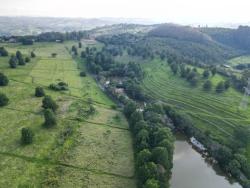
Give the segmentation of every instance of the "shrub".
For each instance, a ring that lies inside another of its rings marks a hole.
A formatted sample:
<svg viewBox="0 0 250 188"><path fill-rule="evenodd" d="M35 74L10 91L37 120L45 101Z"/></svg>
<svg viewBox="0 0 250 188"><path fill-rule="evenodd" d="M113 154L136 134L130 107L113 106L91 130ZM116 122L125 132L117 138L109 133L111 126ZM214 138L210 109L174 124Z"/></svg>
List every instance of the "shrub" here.
<svg viewBox="0 0 250 188"><path fill-rule="evenodd" d="M211 90L212 86L212 82L209 80L205 81L205 83L203 85L203 89L207 91Z"/></svg>
<svg viewBox="0 0 250 188"><path fill-rule="evenodd" d="M36 55L32 50L31 54L31 58L35 58L36 56Z"/></svg>
<svg viewBox="0 0 250 188"><path fill-rule="evenodd" d="M52 126L56 125L56 118L53 111L50 109L46 109L44 112L44 120L45 118L44 126L47 128L54 127Z"/></svg>
<svg viewBox="0 0 250 188"><path fill-rule="evenodd" d="M221 81L221 83L220 81L216 87L216 91L217 93L221 93L225 90L225 86L223 81Z"/></svg>
<svg viewBox="0 0 250 188"><path fill-rule="evenodd" d="M25 57L25 61L26 63L30 62L30 58L29 57Z"/></svg>
<svg viewBox="0 0 250 188"><path fill-rule="evenodd" d="M22 58L22 53L19 51L16 52L16 57L18 60Z"/></svg>
<svg viewBox="0 0 250 188"><path fill-rule="evenodd" d="M26 64L23 58L22 57L18 59L18 64L21 65L25 65Z"/></svg>
<svg viewBox="0 0 250 188"><path fill-rule="evenodd" d="M56 91L63 91L68 90L68 84L67 84L64 82L59 82L58 84L54 84L54 83L49 85L49 89Z"/></svg>
<svg viewBox="0 0 250 188"><path fill-rule="evenodd" d="M210 72L208 70L204 70L203 75L204 78L208 78L210 76Z"/></svg>
<svg viewBox="0 0 250 188"><path fill-rule="evenodd" d="M16 68L17 66L18 61L16 57L12 55L9 61L10 68Z"/></svg>
<svg viewBox="0 0 250 188"><path fill-rule="evenodd" d="M0 93L0 107L7 105L9 101L8 97L4 94L2 93Z"/></svg>
<svg viewBox="0 0 250 188"><path fill-rule="evenodd" d="M143 187L146 188L160 188L160 184L158 180L152 179L148 179Z"/></svg>
<svg viewBox="0 0 250 188"><path fill-rule="evenodd" d="M2 73L0 73L0 86L7 86L9 81L7 77L7 76Z"/></svg>
<svg viewBox="0 0 250 188"><path fill-rule="evenodd" d="M36 87L35 92L35 96L38 97L42 97L46 94L45 93L42 87Z"/></svg>
<svg viewBox="0 0 250 188"><path fill-rule="evenodd" d="M0 56L6 57L7 55L8 57L8 52L4 47L0 47Z"/></svg>
<svg viewBox="0 0 250 188"><path fill-rule="evenodd" d="M224 84L226 91L231 85L230 80L226 80Z"/></svg>
<svg viewBox="0 0 250 188"><path fill-rule="evenodd" d="M45 96L42 102L42 107L46 109L50 109L55 112L58 107L58 106L54 100L49 96Z"/></svg>
<svg viewBox="0 0 250 188"><path fill-rule="evenodd" d="M27 144L31 144L33 140L33 133L30 128L22 128L21 133L21 143L26 145Z"/></svg>
<svg viewBox="0 0 250 188"><path fill-rule="evenodd" d="M82 71L81 73L80 71L80 76L82 77L86 77L86 72Z"/></svg>

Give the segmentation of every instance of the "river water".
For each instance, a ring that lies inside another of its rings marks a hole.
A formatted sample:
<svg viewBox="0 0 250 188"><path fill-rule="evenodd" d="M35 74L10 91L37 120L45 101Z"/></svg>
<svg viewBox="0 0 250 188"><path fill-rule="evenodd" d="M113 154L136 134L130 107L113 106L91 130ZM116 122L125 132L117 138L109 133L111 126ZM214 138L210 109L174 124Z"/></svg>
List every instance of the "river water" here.
<svg viewBox="0 0 250 188"><path fill-rule="evenodd" d="M176 135L174 157L173 161L174 167L173 165L171 184L171 188L242 188L238 183L234 182L228 180L219 169L206 162L204 158L196 151L192 147L186 140L182 135Z"/></svg>

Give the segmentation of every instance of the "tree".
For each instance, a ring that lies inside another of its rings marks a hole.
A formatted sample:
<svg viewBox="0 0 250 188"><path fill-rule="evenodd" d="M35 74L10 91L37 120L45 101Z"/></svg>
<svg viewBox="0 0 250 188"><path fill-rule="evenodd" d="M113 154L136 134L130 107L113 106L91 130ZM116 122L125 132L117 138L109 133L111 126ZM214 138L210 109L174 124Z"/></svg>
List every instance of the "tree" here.
<svg viewBox="0 0 250 188"><path fill-rule="evenodd" d="M231 86L231 83L229 79L225 81L224 85L226 90Z"/></svg>
<svg viewBox="0 0 250 188"><path fill-rule="evenodd" d="M30 62L30 58L29 57L25 57L25 61L26 63Z"/></svg>
<svg viewBox="0 0 250 188"><path fill-rule="evenodd" d="M133 128L136 123L142 120L143 120L143 114L142 113L138 111L134 111L131 115L129 121L129 122L132 127Z"/></svg>
<svg viewBox="0 0 250 188"><path fill-rule="evenodd" d="M35 92L35 96L38 97L42 97L46 94L45 93L42 87L36 87Z"/></svg>
<svg viewBox="0 0 250 188"><path fill-rule="evenodd" d="M16 58L19 60L23 57L21 52L20 51L16 51Z"/></svg>
<svg viewBox="0 0 250 188"><path fill-rule="evenodd" d="M211 70L212 75L214 76L215 75L217 71L216 67L213 67Z"/></svg>
<svg viewBox="0 0 250 188"><path fill-rule="evenodd" d="M144 188L160 188L160 184L158 180L154 179L148 179L143 187Z"/></svg>
<svg viewBox="0 0 250 188"><path fill-rule="evenodd" d="M136 134L142 129L147 129L148 125L144 120L140 120L142 121L136 122L135 126L134 124L133 133Z"/></svg>
<svg viewBox="0 0 250 188"><path fill-rule="evenodd" d="M156 164L160 164L166 168L167 169L171 167L169 160L168 151L166 148L162 147L155 147L152 151L152 159Z"/></svg>
<svg viewBox="0 0 250 188"><path fill-rule="evenodd" d="M149 132L145 129L141 129L136 136L135 140L136 142L136 148L137 146L138 150L142 150L143 149L148 148L149 144L148 142L149 140Z"/></svg>
<svg viewBox="0 0 250 188"><path fill-rule="evenodd" d="M9 61L10 68L16 68L17 66L18 61L16 57L13 55L12 55Z"/></svg>
<svg viewBox="0 0 250 188"><path fill-rule="evenodd" d="M46 109L50 109L55 112L58 107L58 106L54 100L49 96L45 96L43 100L42 101L42 107Z"/></svg>
<svg viewBox="0 0 250 188"><path fill-rule="evenodd" d="M0 47L0 56L6 57L7 55L8 57L8 52L4 47Z"/></svg>
<svg viewBox="0 0 250 188"><path fill-rule="evenodd" d="M81 53L81 58L86 58L86 53L87 52L83 51Z"/></svg>
<svg viewBox="0 0 250 188"><path fill-rule="evenodd" d="M192 78L189 80L189 81L192 86L196 86L198 82L198 78L196 76Z"/></svg>
<svg viewBox="0 0 250 188"><path fill-rule="evenodd" d="M0 73L0 86L7 86L9 82L9 81L7 77L7 76L2 73Z"/></svg>
<svg viewBox="0 0 250 188"><path fill-rule="evenodd" d="M203 85L203 89L207 91L210 91L212 87L212 82L210 80L206 80L204 84Z"/></svg>
<svg viewBox="0 0 250 188"><path fill-rule="evenodd" d="M125 105L124 109L124 113L127 118L129 118L131 115L136 109L136 104L133 102L131 101Z"/></svg>
<svg viewBox="0 0 250 188"><path fill-rule="evenodd" d="M171 67L172 72L175 74L177 74L178 70L178 64L174 63L172 63L170 67Z"/></svg>
<svg viewBox="0 0 250 188"><path fill-rule="evenodd" d="M33 140L33 133L30 128L22 128L21 131L21 143L27 145L27 144L31 144Z"/></svg>
<svg viewBox="0 0 250 188"><path fill-rule="evenodd" d="M138 177L141 182L144 183L149 179L153 178L157 178L157 165L155 163L151 162L147 163L145 163L145 164L138 168Z"/></svg>
<svg viewBox="0 0 250 188"><path fill-rule="evenodd" d="M21 65L25 65L26 64L23 58L24 57L20 57L18 60L18 64Z"/></svg>
<svg viewBox="0 0 250 188"><path fill-rule="evenodd" d="M147 149L144 149L142 150L137 154L136 161L137 166L140 166L148 162L150 162L151 156L152 156L151 152Z"/></svg>
<svg viewBox="0 0 250 188"><path fill-rule="evenodd" d="M50 109L46 109L44 112L44 120L45 118L44 126L47 128L54 127L52 126L56 125L57 121L56 123L56 118L53 111Z"/></svg>
<svg viewBox="0 0 250 188"><path fill-rule="evenodd" d="M36 56L36 55L33 50L31 53L31 58L35 58Z"/></svg>
<svg viewBox="0 0 250 188"><path fill-rule="evenodd" d="M240 163L236 160L231 160L227 166L226 165L226 170L235 177L239 178L241 173L240 169L241 167Z"/></svg>
<svg viewBox="0 0 250 188"><path fill-rule="evenodd" d="M5 94L1 93L0 94L0 107L2 107L8 104L9 100L7 96Z"/></svg>
<svg viewBox="0 0 250 188"><path fill-rule="evenodd" d="M80 48L82 48L82 43L80 41L78 44L79 49Z"/></svg>
<svg viewBox="0 0 250 188"><path fill-rule="evenodd" d="M220 146L215 152L214 157L215 155L215 158L218 162L221 167L225 167L230 161L232 157L232 153L231 149L227 148L229 147L224 146Z"/></svg>
<svg viewBox="0 0 250 188"><path fill-rule="evenodd" d="M235 139L234 139L237 143L237 145L241 146L246 147L250 140L250 130L248 128L244 128L238 127L238 128L234 130L234 134L233 134Z"/></svg>
<svg viewBox="0 0 250 188"><path fill-rule="evenodd" d="M208 70L204 70L203 75L204 78L208 78L210 74Z"/></svg>
<svg viewBox="0 0 250 188"><path fill-rule="evenodd" d="M218 93L222 93L225 89L224 83L225 82L221 81L217 84L216 89L217 94Z"/></svg>

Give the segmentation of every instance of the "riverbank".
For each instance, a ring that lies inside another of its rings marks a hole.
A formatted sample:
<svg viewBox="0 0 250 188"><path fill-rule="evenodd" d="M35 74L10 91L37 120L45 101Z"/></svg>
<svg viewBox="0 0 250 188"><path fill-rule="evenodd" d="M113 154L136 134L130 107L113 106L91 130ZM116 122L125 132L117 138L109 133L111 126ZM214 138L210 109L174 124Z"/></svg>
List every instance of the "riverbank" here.
<svg viewBox="0 0 250 188"><path fill-rule="evenodd" d="M174 136L176 137L174 154L173 161L172 177L170 183L172 188L203 188L242 188L240 184L230 179L229 180L216 164L213 164L204 158L203 158L201 154L196 151L188 141L186 137L179 133Z"/></svg>

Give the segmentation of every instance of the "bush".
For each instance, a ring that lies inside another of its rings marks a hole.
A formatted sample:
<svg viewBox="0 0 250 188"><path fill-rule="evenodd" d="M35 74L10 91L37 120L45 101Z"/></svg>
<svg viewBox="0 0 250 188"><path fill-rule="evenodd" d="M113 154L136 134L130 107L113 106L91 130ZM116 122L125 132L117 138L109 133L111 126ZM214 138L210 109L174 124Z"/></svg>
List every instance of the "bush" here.
<svg viewBox="0 0 250 188"><path fill-rule="evenodd" d="M160 188L160 184L158 180L152 179L148 179L143 187L146 188Z"/></svg>
<svg viewBox="0 0 250 188"><path fill-rule="evenodd" d="M31 144L33 140L33 133L30 128L22 128L21 133L21 143L26 145L27 144Z"/></svg>
<svg viewBox="0 0 250 188"><path fill-rule="evenodd" d="M35 96L38 97L42 97L46 94L45 93L42 87L36 87L35 92Z"/></svg>
<svg viewBox="0 0 250 188"><path fill-rule="evenodd" d="M0 107L7 105L9 101L8 97L4 94L2 93L0 93Z"/></svg>
<svg viewBox="0 0 250 188"><path fill-rule="evenodd" d="M23 57L21 52L19 51L17 51L16 54L16 58L19 60Z"/></svg>
<svg viewBox="0 0 250 188"><path fill-rule="evenodd" d="M25 61L26 63L30 62L30 58L29 57L25 57Z"/></svg>
<svg viewBox="0 0 250 188"><path fill-rule="evenodd" d="M226 90L230 88L229 87L231 86L231 84L230 80L226 80L224 84L224 86Z"/></svg>
<svg viewBox="0 0 250 188"><path fill-rule="evenodd" d="M6 57L7 55L8 57L8 52L4 47L0 47L0 56Z"/></svg>
<svg viewBox="0 0 250 188"><path fill-rule="evenodd" d="M216 91L217 93L221 93L225 90L225 86L223 81L221 81L221 83L220 81L216 87Z"/></svg>
<svg viewBox="0 0 250 188"><path fill-rule="evenodd" d="M86 77L86 72L82 71L81 73L80 71L80 76L82 77Z"/></svg>
<svg viewBox="0 0 250 188"><path fill-rule="evenodd" d="M36 56L36 55L32 50L31 54L31 58L35 58Z"/></svg>
<svg viewBox="0 0 250 188"><path fill-rule="evenodd" d="M204 70L203 75L204 78L208 78L210 76L210 72L208 70Z"/></svg>
<svg viewBox="0 0 250 188"><path fill-rule="evenodd" d="M25 65L26 64L23 58L22 57L18 59L18 64L21 65Z"/></svg>
<svg viewBox="0 0 250 188"><path fill-rule="evenodd" d="M42 107L46 109L50 109L55 112L58 107L58 106L54 100L49 96L45 96L42 102Z"/></svg>
<svg viewBox="0 0 250 188"><path fill-rule="evenodd" d="M203 85L203 89L207 91L211 90L212 86L212 82L209 80L205 81L205 83Z"/></svg>
<svg viewBox="0 0 250 188"><path fill-rule="evenodd" d="M49 85L49 89L56 91L63 91L68 90L68 84L67 84L64 82L60 82L57 84L51 84Z"/></svg>
<svg viewBox="0 0 250 188"><path fill-rule="evenodd" d="M56 118L53 111L50 109L46 109L44 112L44 120L45 118L44 126L47 128L54 127L52 126L56 125Z"/></svg>
<svg viewBox="0 0 250 188"><path fill-rule="evenodd" d="M9 61L10 68L16 68L17 66L18 61L16 57L12 55Z"/></svg>
<svg viewBox="0 0 250 188"><path fill-rule="evenodd" d="M9 81L7 77L7 76L2 73L0 73L0 86L7 86Z"/></svg>

